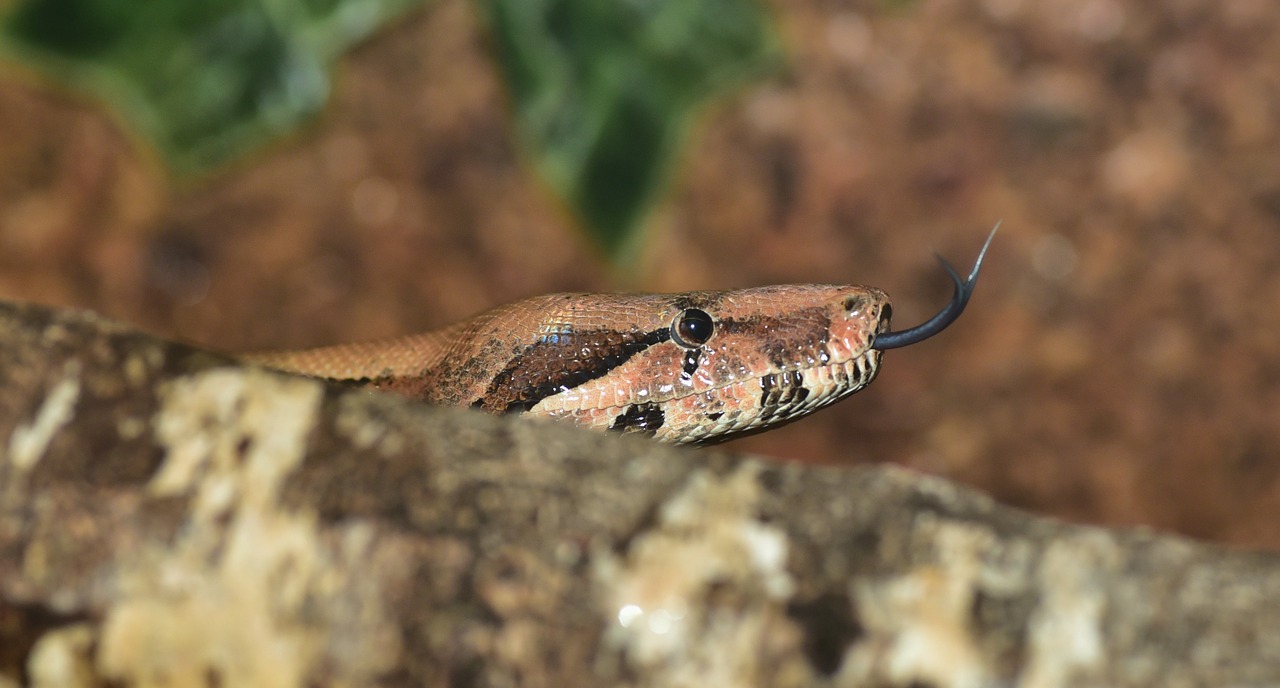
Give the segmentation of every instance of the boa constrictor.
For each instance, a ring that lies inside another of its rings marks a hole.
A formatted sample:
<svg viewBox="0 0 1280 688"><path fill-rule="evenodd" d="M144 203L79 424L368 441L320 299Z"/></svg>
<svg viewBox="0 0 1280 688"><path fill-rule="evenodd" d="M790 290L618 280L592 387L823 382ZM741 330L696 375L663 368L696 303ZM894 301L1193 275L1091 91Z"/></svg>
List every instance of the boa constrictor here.
<svg viewBox="0 0 1280 688"><path fill-rule="evenodd" d="M673 294L551 294L518 301L436 331L379 342L348 344L306 350L252 354L245 358L273 368L331 380L353 381L434 404L475 407L494 413L520 413L568 421L586 427L642 434L673 443L713 443L787 423L850 395L868 385L878 374L882 351L919 342L945 329L962 313L974 289L994 228L967 278L962 279L944 259L938 259L955 284L952 302L924 324L902 331L890 332L891 300L882 290L866 286L784 285L729 291L704 291Z"/></svg>

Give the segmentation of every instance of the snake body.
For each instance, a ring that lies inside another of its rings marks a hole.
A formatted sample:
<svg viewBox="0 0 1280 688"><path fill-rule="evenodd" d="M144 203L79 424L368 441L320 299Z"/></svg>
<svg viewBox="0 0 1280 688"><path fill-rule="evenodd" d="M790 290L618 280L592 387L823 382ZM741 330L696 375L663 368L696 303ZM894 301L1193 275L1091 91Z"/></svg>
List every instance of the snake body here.
<svg viewBox="0 0 1280 688"><path fill-rule="evenodd" d="M878 375L882 350L915 343L941 331L960 315L972 291L986 246L966 281L942 260L957 289L950 305L921 327L890 333L891 304L884 291L866 286L784 285L729 291L703 291L674 294L552 294L518 301L433 332L384 341L249 355L249 360L278 369L333 380L352 381L438 405L470 406L494 413L519 413L567 421L589 428L637 433L674 443L710 443L769 428L797 419L861 390Z"/></svg>

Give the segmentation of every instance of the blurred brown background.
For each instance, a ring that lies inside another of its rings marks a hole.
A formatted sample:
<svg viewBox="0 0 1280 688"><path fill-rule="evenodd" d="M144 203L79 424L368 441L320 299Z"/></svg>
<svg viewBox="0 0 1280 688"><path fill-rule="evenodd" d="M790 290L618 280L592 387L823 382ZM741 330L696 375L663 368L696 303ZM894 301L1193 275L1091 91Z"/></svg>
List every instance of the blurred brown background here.
<svg viewBox="0 0 1280 688"><path fill-rule="evenodd" d="M971 310L949 332L925 344L887 354L884 371L873 387L812 419L729 446L793 460L835 463L893 462L968 483L1007 503L1086 522L1148 525L1240 545L1280 547L1280 348L1280 4L1267 0L1176 0L1160 3L1107 0L925 0L886 10L888 3L774 0L790 57L786 71L705 112L672 194L655 216L643 257L624 272L613 271L592 252L520 158L482 29L464 0L440 0L348 56L329 114L310 129L211 180L175 188L150 156L96 107L11 73L0 84L0 298L91 308L162 334L226 350L292 347L387 336L427 329L522 296L561 290L682 290L810 281L877 284L895 296L897 326L913 325L946 301L950 287L930 255L934 249L967 267L993 222L1004 220Z"/></svg>

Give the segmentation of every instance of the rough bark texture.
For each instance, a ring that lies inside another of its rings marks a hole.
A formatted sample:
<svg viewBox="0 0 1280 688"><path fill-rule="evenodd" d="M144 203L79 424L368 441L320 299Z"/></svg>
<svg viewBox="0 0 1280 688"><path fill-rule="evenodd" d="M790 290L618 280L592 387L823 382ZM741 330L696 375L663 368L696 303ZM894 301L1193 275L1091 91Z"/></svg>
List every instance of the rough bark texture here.
<svg viewBox="0 0 1280 688"><path fill-rule="evenodd" d="M459 410L425 408L391 398L238 366L230 360L154 339L90 315L4 304L0 313L0 685L329 686L823 685L894 686L1259 685L1280 682L1280 557L1209 547L1173 537L1070 526L1017 512L949 483L889 468L842 470L775 464L723 453L688 451Z"/></svg>

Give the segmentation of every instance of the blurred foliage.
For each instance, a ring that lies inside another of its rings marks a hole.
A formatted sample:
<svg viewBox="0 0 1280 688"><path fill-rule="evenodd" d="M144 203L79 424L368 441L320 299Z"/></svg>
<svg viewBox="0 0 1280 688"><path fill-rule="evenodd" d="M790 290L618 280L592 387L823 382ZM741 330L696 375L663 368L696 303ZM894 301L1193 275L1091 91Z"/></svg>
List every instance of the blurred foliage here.
<svg viewBox="0 0 1280 688"><path fill-rule="evenodd" d="M589 235L615 259L626 252L649 208L666 186L694 113L707 100L778 64L780 52L769 19L757 0L478 0L489 18L498 59L514 105L521 142L537 170L580 217ZM175 172L194 175L224 163L258 145L291 132L323 107L331 90L331 65L341 53L419 0L20 0L0 12L0 56L26 64L106 101L159 150Z"/></svg>
<svg viewBox="0 0 1280 688"><path fill-rule="evenodd" d="M0 55L21 61L106 101L161 151L171 166L180 173L197 173L226 162L257 145L290 132L323 107L331 90L330 65L342 52L420 0L22 0L0 20Z"/></svg>
<svg viewBox="0 0 1280 688"><path fill-rule="evenodd" d="M518 130L536 168L577 213L596 242L615 258L626 252L649 207L666 185L695 110L707 100L780 63L780 52L765 10L754 0L485 0L498 56L516 111Z"/></svg>

